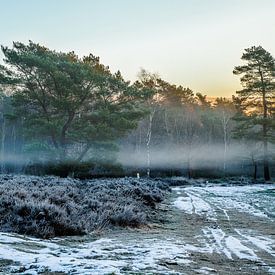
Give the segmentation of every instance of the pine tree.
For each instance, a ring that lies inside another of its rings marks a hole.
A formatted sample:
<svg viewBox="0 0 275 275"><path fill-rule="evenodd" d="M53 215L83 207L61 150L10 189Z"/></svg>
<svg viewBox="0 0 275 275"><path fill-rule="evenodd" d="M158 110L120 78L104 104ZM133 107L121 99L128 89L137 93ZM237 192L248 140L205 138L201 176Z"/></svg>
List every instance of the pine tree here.
<svg viewBox="0 0 275 275"><path fill-rule="evenodd" d="M274 139L272 131L272 125L273 121L272 114L272 110L274 105L275 91L275 64L274 59L270 53L260 46L254 47L246 49L241 59L245 61L245 65L235 67L233 73L237 75L241 75L240 79L243 89L237 92L239 99L240 107L236 120L240 123L236 131L236 132L239 137L244 137L248 139L257 140L263 143L263 156L264 176L265 180L270 180L268 148L268 143Z"/></svg>
<svg viewBox="0 0 275 275"><path fill-rule="evenodd" d="M38 141L44 143L43 148L47 148L48 152L52 151L54 157L60 160L71 158L81 161L86 156L88 151L95 145L104 144L114 141L125 134L129 130L134 128L139 120L144 115L144 111L139 103L151 95L149 91L137 87L124 80L119 72L112 74L107 66L101 64L99 58L91 54L80 59L74 52L64 53L51 50L43 46L30 41L29 44L15 42L12 48L2 47L7 66L0 67L0 84L11 85L13 90L12 99L17 115L23 118L25 139L36 146Z"/></svg>

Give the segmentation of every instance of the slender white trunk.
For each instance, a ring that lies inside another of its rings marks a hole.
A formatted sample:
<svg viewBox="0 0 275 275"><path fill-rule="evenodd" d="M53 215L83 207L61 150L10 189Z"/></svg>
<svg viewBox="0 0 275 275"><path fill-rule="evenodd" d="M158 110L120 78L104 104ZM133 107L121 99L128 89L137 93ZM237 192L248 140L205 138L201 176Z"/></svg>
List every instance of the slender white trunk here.
<svg viewBox="0 0 275 275"><path fill-rule="evenodd" d="M223 165L224 174L226 171L227 154L228 148L228 135L227 137L228 129L228 123L230 119L228 116L227 118L224 110L223 113L222 121L223 129L223 134L224 148Z"/></svg>
<svg viewBox="0 0 275 275"><path fill-rule="evenodd" d="M149 118L149 122L147 134L146 149L147 147L147 176L150 177L151 167L151 152L150 147L152 131L152 122L155 111L155 107L151 113L150 112Z"/></svg>
<svg viewBox="0 0 275 275"><path fill-rule="evenodd" d="M168 110L164 109L164 116L165 128L167 135L168 139L170 140L171 135L169 129L169 125L168 127L169 123L168 122L167 111Z"/></svg>

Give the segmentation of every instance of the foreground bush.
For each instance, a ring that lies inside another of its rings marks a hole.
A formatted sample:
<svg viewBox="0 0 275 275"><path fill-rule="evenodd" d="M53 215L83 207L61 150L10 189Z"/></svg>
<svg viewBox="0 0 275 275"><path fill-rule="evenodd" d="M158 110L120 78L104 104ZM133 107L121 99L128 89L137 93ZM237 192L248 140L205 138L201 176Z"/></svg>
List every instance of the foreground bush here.
<svg viewBox="0 0 275 275"><path fill-rule="evenodd" d="M63 179L54 177L15 176L9 175L2 175L0 178L0 231L31 235L38 237L47 238L58 236L85 234L92 231L114 226L126 226L137 227L147 224L152 218L152 211L158 203L162 201L168 187L161 182L149 180L121 179L116 179L94 180L83 182L67 178Z"/></svg>

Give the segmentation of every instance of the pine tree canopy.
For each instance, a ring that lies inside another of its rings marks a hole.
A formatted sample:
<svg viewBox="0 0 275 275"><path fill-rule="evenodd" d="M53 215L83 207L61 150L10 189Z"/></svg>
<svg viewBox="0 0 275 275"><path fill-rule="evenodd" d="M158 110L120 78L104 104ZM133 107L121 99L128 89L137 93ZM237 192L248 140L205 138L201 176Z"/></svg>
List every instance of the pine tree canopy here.
<svg viewBox="0 0 275 275"><path fill-rule="evenodd" d="M0 66L0 81L3 86L13 85L13 92L12 99L17 115L22 118L25 137L34 142L44 140L54 153L56 158L64 158L74 155L80 160L84 157L92 146L96 143L113 141L135 127L138 121L145 113L140 103L152 95L150 90L137 87L124 80L120 72L112 74L108 67L101 64L99 58L91 54L80 59L74 52L65 53L54 51L31 41L27 44L15 42L11 48L1 46L5 59L6 66Z"/></svg>

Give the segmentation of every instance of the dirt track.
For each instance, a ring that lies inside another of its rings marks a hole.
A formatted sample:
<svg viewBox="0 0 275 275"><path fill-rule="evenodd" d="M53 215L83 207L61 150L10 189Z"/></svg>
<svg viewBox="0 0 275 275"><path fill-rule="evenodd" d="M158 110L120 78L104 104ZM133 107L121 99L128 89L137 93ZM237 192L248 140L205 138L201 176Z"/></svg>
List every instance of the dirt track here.
<svg viewBox="0 0 275 275"><path fill-rule="evenodd" d="M22 274L90 274L275 274L275 251L274 188L269 185L256 185L252 186L216 186L194 187L180 187L174 188L172 194L166 202L160 205L162 222L154 225L150 229L128 230L118 230L104 233L95 240L95 236L91 236L43 241L10 234L0 234L0 269L3 274L9 274L13 271ZM50 273L54 271L63 273Z"/></svg>

